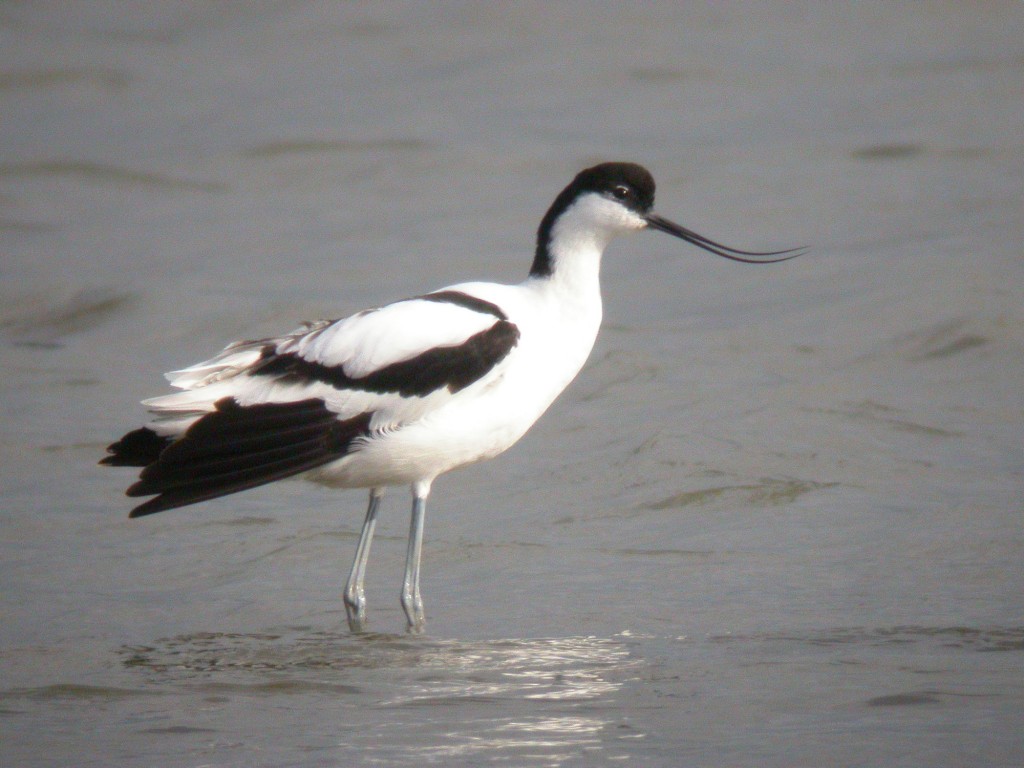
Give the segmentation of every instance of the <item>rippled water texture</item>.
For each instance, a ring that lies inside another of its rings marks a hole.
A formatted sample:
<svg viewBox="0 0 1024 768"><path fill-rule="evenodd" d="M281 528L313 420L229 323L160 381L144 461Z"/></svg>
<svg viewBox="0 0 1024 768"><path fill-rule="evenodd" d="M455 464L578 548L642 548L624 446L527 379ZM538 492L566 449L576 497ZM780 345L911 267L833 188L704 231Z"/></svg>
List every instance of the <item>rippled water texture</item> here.
<svg viewBox="0 0 1024 768"><path fill-rule="evenodd" d="M0 4L0 764L18 766L649 765L653 766L1024 765L1024 252L1024 8L1019 3L433 4L23 2ZM407 637L398 599L410 504L403 488L386 497L367 577L370 633L350 635L339 599L364 509L365 495L290 482L142 520L127 520L129 472L96 467L106 445L145 417L138 400L164 392L161 373L210 356L228 341L274 333L467 279L520 280L530 264L534 229L551 199L582 166L606 159L641 161L659 179L658 212L710 237L747 250L810 245L807 256L768 268L731 264L652 232L612 244L604 263L605 326L587 368L523 442L498 460L438 480L428 509L423 573L428 633Z"/></svg>

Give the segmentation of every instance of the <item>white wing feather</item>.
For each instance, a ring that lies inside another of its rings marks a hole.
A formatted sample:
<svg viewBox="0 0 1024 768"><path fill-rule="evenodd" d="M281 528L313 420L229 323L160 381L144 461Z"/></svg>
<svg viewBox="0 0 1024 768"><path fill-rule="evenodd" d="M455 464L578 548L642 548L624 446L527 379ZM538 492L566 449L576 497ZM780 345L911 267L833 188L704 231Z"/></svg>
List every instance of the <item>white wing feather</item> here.
<svg viewBox="0 0 1024 768"><path fill-rule="evenodd" d="M360 378L389 365L409 360L433 348L456 346L499 321L493 315L446 302L409 299L333 321L324 320L308 323L280 337L234 342L213 358L165 375L173 386L182 391L142 401L155 416L154 428L161 434L181 433L200 416L213 410L217 401L229 396L244 405L272 402L292 402L318 397L343 419L369 412L374 413L370 429L389 430L420 417L452 398L446 387L422 396L404 396L391 392L381 393L356 389L341 389L319 381L298 383L272 376L253 375L251 371L272 349L275 354L295 353L308 361L341 368L350 378ZM486 381L501 374L507 359L483 377Z"/></svg>
<svg viewBox="0 0 1024 768"><path fill-rule="evenodd" d="M304 359L330 366L341 366L347 375L356 378L365 376L392 364L408 360L432 348L460 345L471 336L492 327L497 319L493 316L450 303L412 299L394 303L378 309L353 315L296 340L295 349Z"/></svg>

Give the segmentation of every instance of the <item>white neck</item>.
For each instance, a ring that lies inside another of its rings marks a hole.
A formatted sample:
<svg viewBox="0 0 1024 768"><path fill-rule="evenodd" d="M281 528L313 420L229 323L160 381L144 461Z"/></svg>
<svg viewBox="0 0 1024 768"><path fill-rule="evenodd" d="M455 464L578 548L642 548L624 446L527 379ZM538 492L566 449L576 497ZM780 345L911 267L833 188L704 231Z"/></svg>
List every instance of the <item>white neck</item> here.
<svg viewBox="0 0 1024 768"><path fill-rule="evenodd" d="M551 274L533 279L546 281L549 285L546 289L554 291L568 298L600 302L600 288L599 277L602 254L612 238L621 231L621 227L614 226L607 222L607 202L597 196L585 196L568 208L559 216L551 230L548 241L548 253L551 260Z"/></svg>

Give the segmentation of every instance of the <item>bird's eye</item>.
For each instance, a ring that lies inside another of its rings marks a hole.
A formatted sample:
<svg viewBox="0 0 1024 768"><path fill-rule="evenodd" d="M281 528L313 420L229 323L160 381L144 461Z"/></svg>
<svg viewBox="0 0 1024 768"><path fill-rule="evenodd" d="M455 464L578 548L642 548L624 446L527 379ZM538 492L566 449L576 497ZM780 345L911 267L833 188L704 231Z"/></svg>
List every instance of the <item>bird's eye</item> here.
<svg viewBox="0 0 1024 768"><path fill-rule="evenodd" d="M630 187L623 185L618 185L612 189L612 193L615 198L619 200L623 200L629 197L631 192Z"/></svg>

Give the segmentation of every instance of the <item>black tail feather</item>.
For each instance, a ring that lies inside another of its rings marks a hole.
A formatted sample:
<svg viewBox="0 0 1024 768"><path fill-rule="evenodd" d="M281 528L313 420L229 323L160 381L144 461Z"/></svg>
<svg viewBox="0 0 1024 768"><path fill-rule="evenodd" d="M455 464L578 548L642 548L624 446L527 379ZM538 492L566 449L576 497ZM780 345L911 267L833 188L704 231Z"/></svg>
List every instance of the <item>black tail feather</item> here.
<svg viewBox="0 0 1024 768"><path fill-rule="evenodd" d="M159 435L154 431L148 428L140 428L126 434L117 442L110 445L107 450L110 455L101 460L100 464L110 466L127 466L144 467L155 462L163 451L173 442L173 438Z"/></svg>
<svg viewBox="0 0 1024 768"><path fill-rule="evenodd" d="M139 480L127 490L129 496L156 496L132 510L130 517L138 517L238 492L316 468L344 456L355 438L367 434L371 413L341 421L319 398L289 403L267 403L242 407L230 398L216 402L216 410L200 418L177 441L158 437L150 430L135 430L110 449L115 453L102 462L113 465L144 466Z"/></svg>
<svg viewBox="0 0 1024 768"><path fill-rule="evenodd" d="M272 470L267 467L260 468L258 475L255 471L248 477L237 477L230 481L223 478L213 478L203 481L194 482L188 486L169 489L133 509L129 514L129 518L136 518L175 508L189 505L242 491L298 474L323 465L337 457L310 457L301 462L292 462Z"/></svg>
<svg viewBox="0 0 1024 768"><path fill-rule="evenodd" d="M270 447L240 448L233 452L226 451L208 456L193 457L185 455L178 455L173 447L168 449L175 453L163 460L150 465L142 470L139 481L128 490L127 496L143 496L167 490L176 485L186 485L198 477L223 476L232 473L248 471L255 465L262 466L281 461L288 461L306 453L320 453L324 427L316 425L302 430L295 430L295 439L286 445L279 444Z"/></svg>
<svg viewBox="0 0 1024 768"><path fill-rule="evenodd" d="M126 493L130 497L135 497L176 492L184 492L209 486L222 487L233 487L241 483L246 487L253 487L245 484L252 480L256 486L269 482L265 477L279 478L308 468L308 463L313 462L313 466L336 457L324 454L323 448L312 441L308 444L289 447L253 455L243 454L233 458L198 464L187 463L182 465L175 464L173 457L166 461L162 460L148 469L147 477L130 486Z"/></svg>

